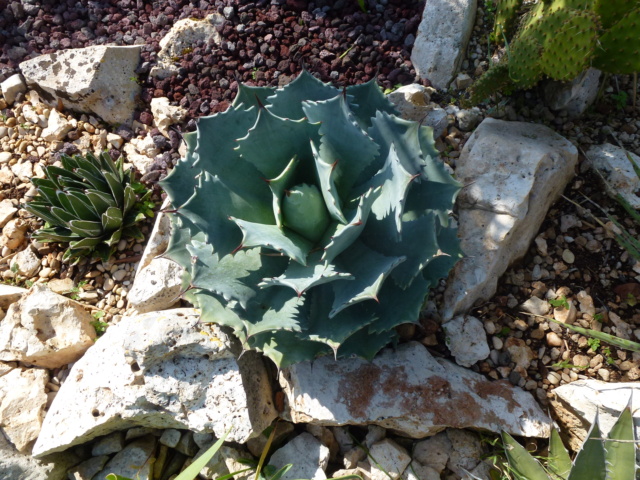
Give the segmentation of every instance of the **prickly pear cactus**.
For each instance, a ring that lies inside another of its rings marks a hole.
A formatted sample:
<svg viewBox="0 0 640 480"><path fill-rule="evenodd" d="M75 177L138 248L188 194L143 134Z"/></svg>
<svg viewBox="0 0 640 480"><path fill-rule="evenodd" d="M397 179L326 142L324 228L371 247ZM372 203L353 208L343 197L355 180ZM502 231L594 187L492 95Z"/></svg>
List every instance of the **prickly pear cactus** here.
<svg viewBox="0 0 640 480"><path fill-rule="evenodd" d="M544 78L562 81L570 81L591 65L609 73L626 74L640 71L640 1L632 0L546 0L535 3L523 16L518 30L506 45L506 53L500 63L491 67L469 90L469 104L478 103L494 93L531 88ZM518 7L510 0L499 2L496 20L496 29L502 30L513 17ZM492 82L505 68L498 65L507 65L509 73L508 81Z"/></svg>
<svg viewBox="0 0 640 480"><path fill-rule="evenodd" d="M188 154L162 183L172 203L172 235L166 256L185 266L184 297L202 310L202 320L231 327L246 349L262 351L280 367L325 354L370 358L396 338L394 326L416 322L428 290L450 270L460 255L455 229L447 220L460 185L447 173L434 147L431 129L396 117L392 106L373 82L340 91L305 72L283 89L241 86L233 106L223 113L200 119L196 132L187 135Z"/></svg>

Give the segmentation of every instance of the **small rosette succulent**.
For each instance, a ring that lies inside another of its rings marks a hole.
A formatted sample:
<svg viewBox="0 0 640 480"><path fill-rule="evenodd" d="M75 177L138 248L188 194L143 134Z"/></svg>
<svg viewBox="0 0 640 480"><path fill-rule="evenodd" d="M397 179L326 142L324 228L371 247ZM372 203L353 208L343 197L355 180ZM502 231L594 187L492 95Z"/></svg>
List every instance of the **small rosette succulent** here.
<svg viewBox="0 0 640 480"><path fill-rule="evenodd" d="M446 275L460 256L456 230L447 219L460 186L445 169L434 146L431 129L396 117L394 109L373 81L340 91L305 72L282 89L241 86L235 102L227 111L198 120L197 131L186 135L187 154L161 184L170 197L172 232L166 256L186 268L184 297L202 310L202 319L231 327L245 347L261 351L280 367L325 354L370 358L396 338L394 326L416 322L429 288Z"/></svg>
<svg viewBox="0 0 640 480"><path fill-rule="evenodd" d="M33 178L32 182L37 188L37 194L23 208L44 221L46 225L32 235L35 240L45 243L65 243L69 245L62 259L74 263L87 256L99 257L106 261L114 253L121 238L143 238L136 224L148 216L152 216L153 203L148 200L151 194L142 184L132 181L132 170L124 171L122 156L115 163L106 152L97 157L89 152L86 157L61 155L62 167L54 166L44 167L46 178Z"/></svg>

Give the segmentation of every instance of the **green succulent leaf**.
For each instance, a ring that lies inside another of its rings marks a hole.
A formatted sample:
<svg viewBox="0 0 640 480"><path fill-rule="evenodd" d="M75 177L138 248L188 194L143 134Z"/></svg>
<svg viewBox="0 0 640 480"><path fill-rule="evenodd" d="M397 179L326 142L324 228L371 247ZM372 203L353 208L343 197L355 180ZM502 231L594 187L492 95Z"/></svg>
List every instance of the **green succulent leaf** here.
<svg viewBox="0 0 640 480"><path fill-rule="evenodd" d="M529 454L529 452L525 449L510 435L506 432L502 432L502 440L505 447L505 452L511 468L520 480L549 480L547 473L539 462Z"/></svg>
<svg viewBox="0 0 640 480"><path fill-rule="evenodd" d="M635 430L633 418L631 411L631 397L628 406L624 409L609 433L607 439L604 443L607 475L607 480L620 480L633 479L636 475L637 468L635 461L636 452L635 437Z"/></svg>
<svg viewBox="0 0 640 480"><path fill-rule="evenodd" d="M274 115L283 118L297 120L302 119L305 115L302 106L302 102L309 99L320 100L327 100L334 97L339 94L339 90L330 85L324 83L317 79L307 71L303 70L301 74L293 81L282 89L278 89L275 94L267 98L269 105L268 109Z"/></svg>
<svg viewBox="0 0 640 480"><path fill-rule="evenodd" d="M375 78L363 84L350 86L346 89L350 106L355 115L358 122L363 130L370 127L373 119L378 111L385 112L391 115L399 114L394 106L383 93L376 83Z"/></svg>
<svg viewBox="0 0 640 480"><path fill-rule="evenodd" d="M558 432L555 428L552 428L550 437L548 466L549 470L563 479L567 479L572 467L572 462L568 452L564 446Z"/></svg>
<svg viewBox="0 0 640 480"><path fill-rule="evenodd" d="M238 92L232 104L233 108L240 107L245 108L265 106L269 104L267 98L275 93L275 89L270 87L258 87L245 85L240 83L238 86Z"/></svg>
<svg viewBox="0 0 640 480"><path fill-rule="evenodd" d="M574 460L574 464L567 480L578 480L587 478L595 480L604 480L607 478L605 461L606 457L604 445L601 439L602 435L598 423L598 413L596 417L581 449Z"/></svg>
<svg viewBox="0 0 640 480"><path fill-rule="evenodd" d="M122 225L123 219L123 215L122 210L116 207L109 207L106 211L101 217L102 229L107 232L110 232L117 229Z"/></svg>

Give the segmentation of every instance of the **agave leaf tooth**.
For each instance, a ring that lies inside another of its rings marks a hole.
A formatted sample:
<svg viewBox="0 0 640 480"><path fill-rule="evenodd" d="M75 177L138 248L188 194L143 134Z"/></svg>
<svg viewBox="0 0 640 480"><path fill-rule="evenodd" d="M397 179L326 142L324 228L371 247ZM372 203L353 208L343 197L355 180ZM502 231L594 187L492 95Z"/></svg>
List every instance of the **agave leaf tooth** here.
<svg viewBox="0 0 640 480"><path fill-rule="evenodd" d="M281 275L277 277L265 278L258 284L259 287L264 288L275 286L281 286L288 287L294 290L297 296L299 297L311 288L338 280L352 280L353 276L347 272L342 272L333 265L329 264L320 263L321 252L315 252L310 255L306 267L296 262L291 262L285 272Z"/></svg>
<svg viewBox="0 0 640 480"><path fill-rule="evenodd" d="M297 297L290 289L273 289L269 290L259 290L256 296L252 298L250 307L246 309L245 322L247 338L265 332L272 332L282 330L294 332L299 332L305 329L308 322L308 309L305 304L306 296Z"/></svg>
<svg viewBox="0 0 640 480"><path fill-rule="evenodd" d="M598 412L596 412L596 416L584 442L573 463L573 467L569 475L568 480L580 480L584 479L597 480L606 480L607 477L605 460L606 460L604 444L599 426Z"/></svg>
<svg viewBox="0 0 640 480"><path fill-rule="evenodd" d="M418 131L418 139L423 158L425 165L425 172L430 180L445 182L455 181L444 166L444 162L440 161L440 152L435 148L434 131L432 127L421 125ZM431 171L431 165L436 165L440 167L437 173Z"/></svg>
<svg viewBox="0 0 640 480"><path fill-rule="evenodd" d="M549 480L549 477L539 461L536 459L508 433L503 431L501 435L509 465L519 478L530 480Z"/></svg>
<svg viewBox="0 0 640 480"><path fill-rule="evenodd" d="M367 331L371 334L377 334L389 331L402 324L412 323L417 324L420 312L423 306L425 298L429 291L427 283L421 276L417 276L410 285L405 288L398 285L393 278L387 280L383 285L379 293L379 303L368 302L361 305L367 310L371 314L377 319L368 326Z"/></svg>
<svg viewBox="0 0 640 480"><path fill-rule="evenodd" d="M255 123L238 142L237 152L241 154L243 159L253 165L259 171L262 178L273 178L279 175L293 156L297 155L303 164L302 171L309 171L312 159L312 155L310 150L309 139L317 139L318 126L309 124L305 119L293 120L279 117L265 109L261 109Z"/></svg>
<svg viewBox="0 0 640 480"><path fill-rule="evenodd" d="M290 230L286 228L281 229L275 225L264 224L249 222L233 217L229 217L242 230L243 238L239 248L258 247L258 246L273 250L283 254L303 265L307 264L307 257L313 246L310 241Z"/></svg>
<svg viewBox="0 0 640 480"><path fill-rule="evenodd" d="M607 480L632 480L636 478L636 471L637 469L635 459L636 454L635 435L633 416L631 411L633 394L631 394L628 404L619 417L609 433L607 438L604 443L607 475Z"/></svg>
<svg viewBox="0 0 640 480"><path fill-rule="evenodd" d="M388 99L377 84L374 78L364 84L348 86L346 90L353 100L349 100L350 107L362 128L368 128L371 126L372 118L375 117L377 111L382 111L394 115L399 114L394 105Z"/></svg>
<svg viewBox="0 0 640 480"><path fill-rule="evenodd" d="M166 251L161 255L172 260L180 265L188 272L191 264L191 256L186 247L193 237L204 241L206 237L198 227L186 217L176 214L168 214L171 227L168 245ZM240 242L241 236L238 239Z"/></svg>
<svg viewBox="0 0 640 480"><path fill-rule="evenodd" d="M261 266L259 249L251 249L239 252L235 255L230 255L220 258L213 250L212 245L193 239L186 247L192 258L191 283L193 287L211 291L221 296L227 301L236 300L244 307L251 298L256 295L255 287L248 286L242 279L249 276L253 272L259 270Z"/></svg>
<svg viewBox="0 0 640 480"><path fill-rule="evenodd" d="M444 228L440 228L437 233L438 239L438 244L441 250L435 258L428 262L422 271L423 276L427 282L429 288L435 287L442 278L446 278L453 267L462 257L464 253L460 250L459 241L457 237L457 229L452 226Z"/></svg>
<svg viewBox="0 0 640 480"><path fill-rule="evenodd" d="M359 197L358 205L356 209L351 212L348 219L345 224L337 223L329 229L330 233L328 241L322 242L325 246L323 255L321 260L325 262L330 263L341 253L351 245L361 234L365 229L372 205L380 191L381 187L375 189L370 189L365 193Z"/></svg>
<svg viewBox="0 0 640 480"><path fill-rule="evenodd" d="M333 318L342 310L357 303L368 300L378 300L378 295L382 285L392 270L404 261L406 257L387 257L369 248L360 241L356 241L352 246L343 252L339 259L339 266L353 275L355 280L332 285L335 297L329 317Z"/></svg>
<svg viewBox="0 0 640 480"><path fill-rule="evenodd" d="M214 323L231 328L236 336L240 338L244 337L245 327L245 323L242 318L234 308L226 308L226 302L218 295L207 290L194 288L186 291L183 295L184 298L195 306L200 309L201 314L200 318L200 322L205 323Z"/></svg>
<svg viewBox="0 0 640 480"><path fill-rule="evenodd" d="M319 146L319 156L329 164L337 163L338 172L335 176L334 181L337 187L337 193L344 199L362 173L376 158L378 154L378 147L371 137L359 126L348 105L344 95L340 94L328 100L303 103L303 109L310 122L319 124L320 141Z"/></svg>
<svg viewBox="0 0 640 480"><path fill-rule="evenodd" d="M251 348L261 351L264 355L272 360L278 369L284 368L296 363L304 361L310 361L319 356L328 354L332 351L327 346L319 342L307 341L300 339L296 333L284 330L279 330L272 332L266 332L255 335L248 339L248 343Z"/></svg>
<svg viewBox="0 0 640 480"><path fill-rule="evenodd" d="M320 185L320 190L324 198L326 207L329 213L334 220L341 223L347 223L343 214L341 206L341 201L335 183L335 172L338 160L332 157L331 159L321 158L319 153L313 141L311 141L311 148L316 166L316 170Z"/></svg>
<svg viewBox="0 0 640 480"><path fill-rule="evenodd" d="M193 151L196 143L196 132L190 132L183 135L184 140L187 145L187 152L184 158L180 160L164 179L158 182L171 200L172 205L176 208L181 207L192 195L197 185L197 175L201 169L194 169L193 164L198 155Z"/></svg>
<svg viewBox="0 0 640 480"><path fill-rule="evenodd" d="M231 105L234 108L242 108L247 109L253 106L257 108L261 106L265 106L269 104L268 98L276 93L276 89L272 87L262 87L250 86L242 83L238 83L238 92Z"/></svg>
<svg viewBox="0 0 640 480"><path fill-rule="evenodd" d="M563 480L566 480L572 468L572 462L568 452L564 445L558 432L554 427L551 430L549 446L549 457L547 463L548 469Z"/></svg>
<svg viewBox="0 0 640 480"><path fill-rule="evenodd" d="M326 84L316 78L304 69L292 82L282 88L275 91L275 94L267 98L268 105L267 109L275 115L281 117L295 120L302 119L305 115L302 106L302 102L309 99L320 100L324 100L332 98L339 94L339 90L329 84Z"/></svg>
<svg viewBox="0 0 640 480"><path fill-rule="evenodd" d="M295 184L295 180L296 168L299 163L299 159L297 155L294 156L281 173L275 178L267 180L267 183L273 194L273 206L276 223L278 227L282 228L283 223L282 200L286 190L294 186Z"/></svg>

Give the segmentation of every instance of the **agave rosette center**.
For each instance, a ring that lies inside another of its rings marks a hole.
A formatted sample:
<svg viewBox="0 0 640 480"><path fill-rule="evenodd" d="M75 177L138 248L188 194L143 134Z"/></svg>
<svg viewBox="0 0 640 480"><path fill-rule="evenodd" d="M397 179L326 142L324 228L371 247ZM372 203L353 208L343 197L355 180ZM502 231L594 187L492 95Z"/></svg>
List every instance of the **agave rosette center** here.
<svg viewBox="0 0 640 480"><path fill-rule="evenodd" d="M233 106L225 112L200 119L196 132L186 135L188 154L162 183L172 202L172 237L166 255L185 267L185 297L201 309L203 320L230 326L246 348L262 351L280 366L332 352L341 356L358 355L369 359L395 338L394 326L416 321L428 289L446 275L460 255L455 230L447 220L460 186L445 170L434 147L431 129L396 117L394 109L373 82L340 91L305 72L283 89L241 86Z"/></svg>

